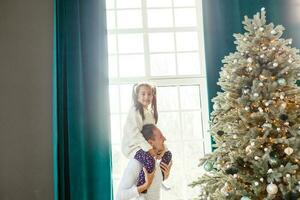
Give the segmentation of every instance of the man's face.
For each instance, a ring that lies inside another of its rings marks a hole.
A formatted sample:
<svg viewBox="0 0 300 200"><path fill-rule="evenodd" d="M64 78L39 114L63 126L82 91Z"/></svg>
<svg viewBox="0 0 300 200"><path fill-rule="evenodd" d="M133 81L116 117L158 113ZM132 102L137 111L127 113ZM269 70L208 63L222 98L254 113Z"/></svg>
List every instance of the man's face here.
<svg viewBox="0 0 300 200"><path fill-rule="evenodd" d="M164 136L163 136L161 132L158 128L154 128L153 131L153 139L150 139L149 142L157 152L160 152L164 150L164 141L166 140Z"/></svg>

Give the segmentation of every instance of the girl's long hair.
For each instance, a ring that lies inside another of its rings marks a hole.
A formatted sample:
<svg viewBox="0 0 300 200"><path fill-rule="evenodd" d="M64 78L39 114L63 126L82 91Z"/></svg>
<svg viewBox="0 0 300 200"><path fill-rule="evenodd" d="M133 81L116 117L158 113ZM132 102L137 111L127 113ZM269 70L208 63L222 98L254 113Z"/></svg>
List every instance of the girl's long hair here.
<svg viewBox="0 0 300 200"><path fill-rule="evenodd" d="M141 115L143 120L145 119L143 106L142 105L139 101L138 103L138 94L141 86L149 87L151 90L153 95L153 99L151 103L151 107L153 111L155 121L155 125L157 123L158 119L157 104L156 91L156 87L147 83L136 83L135 85L134 83L132 94L133 102L136 109L137 110L138 110Z"/></svg>

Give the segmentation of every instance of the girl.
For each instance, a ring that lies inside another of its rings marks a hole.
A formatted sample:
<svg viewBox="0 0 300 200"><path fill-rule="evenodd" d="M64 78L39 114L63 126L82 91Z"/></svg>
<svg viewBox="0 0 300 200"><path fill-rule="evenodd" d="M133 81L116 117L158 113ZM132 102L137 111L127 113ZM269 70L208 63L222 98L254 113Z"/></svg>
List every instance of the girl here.
<svg viewBox="0 0 300 200"><path fill-rule="evenodd" d="M156 99L156 88L148 83L140 83L134 85L132 94L133 102L133 106L130 108L124 128L124 133L122 141L122 151L124 155L128 158L133 158L139 161L142 165L146 169L148 173L153 173L155 166L155 159L150 155L153 155L153 151L152 147L144 138L141 132L143 125L150 124L156 124L158 120L157 104ZM162 157L161 161L168 165L171 160L172 156L171 151L166 151ZM137 186L143 185L145 182L145 173L141 169L138 180ZM162 171L164 179L164 174Z"/></svg>

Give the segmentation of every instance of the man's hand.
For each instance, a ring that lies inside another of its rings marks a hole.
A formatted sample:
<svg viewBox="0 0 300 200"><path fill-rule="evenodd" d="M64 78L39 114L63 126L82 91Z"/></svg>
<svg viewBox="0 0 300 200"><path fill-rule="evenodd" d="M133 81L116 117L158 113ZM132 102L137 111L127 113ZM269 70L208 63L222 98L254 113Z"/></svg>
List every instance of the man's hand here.
<svg viewBox="0 0 300 200"><path fill-rule="evenodd" d="M169 176L172 164L172 160L168 165L163 162L160 163L160 167L162 171L164 174L164 180L166 180Z"/></svg>
<svg viewBox="0 0 300 200"><path fill-rule="evenodd" d="M139 193L141 193L149 188L152 183L154 176L155 170L155 168L153 172L149 173L147 171L145 168L146 167L143 167L143 171L145 175L145 183L142 185L137 187Z"/></svg>

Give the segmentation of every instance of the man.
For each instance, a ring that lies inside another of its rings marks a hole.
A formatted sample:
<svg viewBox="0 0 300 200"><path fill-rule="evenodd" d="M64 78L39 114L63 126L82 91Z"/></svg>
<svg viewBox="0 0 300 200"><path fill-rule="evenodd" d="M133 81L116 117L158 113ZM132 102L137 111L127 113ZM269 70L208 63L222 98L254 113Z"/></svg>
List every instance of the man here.
<svg viewBox="0 0 300 200"><path fill-rule="evenodd" d="M121 179L117 194L117 200L129 200L134 198L140 200L160 200L160 190L163 179L162 171L164 174L164 179L168 178L172 163L171 161L168 165L162 162L161 162L160 166L156 161L156 169L151 173L147 173L147 169L143 168L140 162L132 158L129 162L125 170ZM143 126L142 134L147 141L153 148L151 154L156 160L161 158L165 150L164 144L165 138L160 131L154 124L148 124ZM142 186L137 186L137 182L139 174L142 168L145 174L145 182ZM147 190L147 193L141 193L146 190Z"/></svg>

